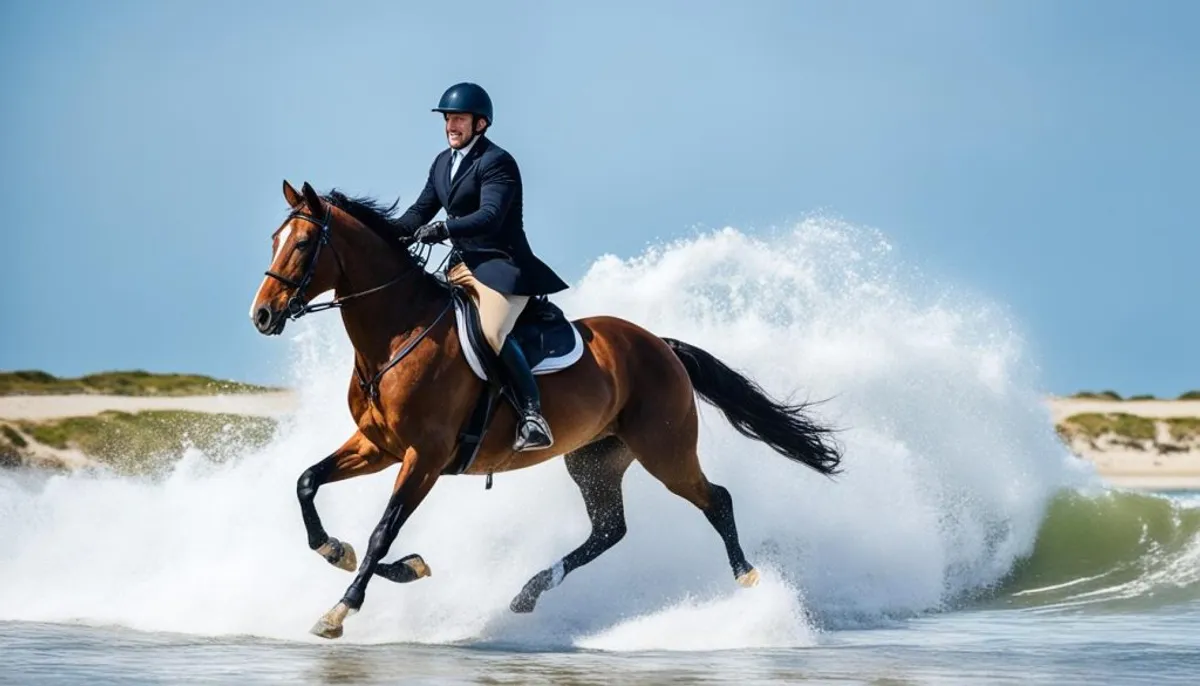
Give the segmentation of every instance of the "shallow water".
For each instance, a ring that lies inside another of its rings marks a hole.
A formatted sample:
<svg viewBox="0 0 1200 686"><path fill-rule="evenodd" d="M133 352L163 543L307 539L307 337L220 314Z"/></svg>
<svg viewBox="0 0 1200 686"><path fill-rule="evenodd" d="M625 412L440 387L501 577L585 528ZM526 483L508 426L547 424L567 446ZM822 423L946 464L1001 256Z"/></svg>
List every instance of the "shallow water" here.
<svg viewBox="0 0 1200 686"><path fill-rule="evenodd" d="M507 604L528 578L579 544L589 532L582 501L560 460L498 477L489 492L478 477L443 478L406 525L387 559L419 551L434 569L433 577L400 587L376 578L339 642L321 642L306 631L341 596L350 578L309 551L295 498L295 477L341 443L353 428L344 401L351 352L336 316L303 319L277 342L293 368L301 402L270 445L219 465L194 449L169 473L139 480L100 473L62 476L0 472L0 680L16 683L330 682L479 683L849 682L854 683L1193 683L1200 674L1200 512L1195 495L1140 495L1108 491L1057 439L1017 326L995 305L916 277L877 233L815 219L762 240L727 229L655 249L635 260L602 259L559 301L571 317L610 312L702 347L748 373L776 397L830 398L812 411L820 421L840 427L846 473L833 482L739 436L717 412L703 406L699 446L705 474L731 491L741 540L763 583L749 591L734 584L718 538L701 514L634 465L624 483L629 535L616 547L545 595L532 615L512 615ZM391 488L392 473L326 486L316 501L329 532L363 549Z"/></svg>
<svg viewBox="0 0 1200 686"><path fill-rule="evenodd" d="M807 648L708 651L528 651L492 645L469 646L310 644L250 638L210 638L109 628L0 622L0 647L6 667L0 674L0 683L113 684L202 682L221 683L303 682L308 683L504 684L819 683L958 684L966 683L1143 684L1194 684L1200 672L1199 605L1195 603L1151 612L1106 615L1089 613L1050 614L1021 611L961 612L896 622L893 627L829 632Z"/></svg>

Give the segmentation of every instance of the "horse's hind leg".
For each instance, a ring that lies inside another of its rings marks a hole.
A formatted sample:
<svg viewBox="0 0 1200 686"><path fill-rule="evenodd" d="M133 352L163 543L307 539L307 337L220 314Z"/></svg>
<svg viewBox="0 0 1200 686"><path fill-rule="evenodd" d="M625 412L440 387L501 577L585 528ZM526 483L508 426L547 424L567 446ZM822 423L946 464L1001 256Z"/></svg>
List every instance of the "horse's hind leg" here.
<svg viewBox="0 0 1200 686"><path fill-rule="evenodd" d="M739 584L747 587L757 585L759 572L747 561L739 541L731 496L725 487L709 482L701 469L696 449L698 435L696 410L689 388L686 404L669 402L656 397L654 402L644 402L630 407L621 415L622 437L642 466L672 492L689 501L701 510L723 541L732 571ZM673 430L663 431L662 426L669 426ZM669 411L674 404L676 412Z"/></svg>
<svg viewBox="0 0 1200 686"><path fill-rule="evenodd" d="M564 459L569 473L580 489L592 527L591 533L584 543L551 567L540 572L530 579L509 606L512 611L522 613L532 612L541 593L556 586L572 571L591 562L622 539L626 532L621 485L622 478L633 457L617 437L609 437L583 447L566 455Z"/></svg>
<svg viewBox="0 0 1200 686"><path fill-rule="evenodd" d="M378 472L399 461L394 457L381 451L360 433L356 432L334 453L305 470L297 480L297 494L310 548L336 567L352 572L358 567L354 550L350 545L328 535L323 526L315 506L315 496L321 485Z"/></svg>

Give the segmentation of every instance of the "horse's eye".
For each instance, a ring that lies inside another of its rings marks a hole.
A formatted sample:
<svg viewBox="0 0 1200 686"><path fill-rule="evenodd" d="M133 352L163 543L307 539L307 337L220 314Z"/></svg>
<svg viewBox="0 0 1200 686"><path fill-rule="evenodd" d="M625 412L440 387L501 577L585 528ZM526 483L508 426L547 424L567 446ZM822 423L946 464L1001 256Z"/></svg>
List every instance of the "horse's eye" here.
<svg viewBox="0 0 1200 686"><path fill-rule="evenodd" d="M304 239L296 242L296 248L302 250L308 247L311 242L311 239Z"/></svg>

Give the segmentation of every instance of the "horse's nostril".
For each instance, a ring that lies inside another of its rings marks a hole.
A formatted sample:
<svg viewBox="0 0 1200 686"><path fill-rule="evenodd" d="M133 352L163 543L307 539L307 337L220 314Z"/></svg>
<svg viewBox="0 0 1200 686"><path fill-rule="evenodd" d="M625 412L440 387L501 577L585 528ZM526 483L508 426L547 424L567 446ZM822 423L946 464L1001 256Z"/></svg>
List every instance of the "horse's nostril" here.
<svg viewBox="0 0 1200 686"><path fill-rule="evenodd" d="M265 332L269 330L273 319L271 310L267 306L262 306L256 311L254 321L257 329L261 332Z"/></svg>

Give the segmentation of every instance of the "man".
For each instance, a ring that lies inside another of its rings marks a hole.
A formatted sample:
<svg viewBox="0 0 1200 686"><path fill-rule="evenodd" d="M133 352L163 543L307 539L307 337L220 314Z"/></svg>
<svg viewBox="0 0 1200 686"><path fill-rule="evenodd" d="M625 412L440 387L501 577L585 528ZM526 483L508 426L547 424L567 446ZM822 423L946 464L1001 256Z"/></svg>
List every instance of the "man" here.
<svg viewBox="0 0 1200 686"><path fill-rule="evenodd" d="M454 250L449 275L450 282L470 287L476 293L483 332L501 364L522 411L513 448L519 451L546 449L553 444L552 433L541 413L539 388L520 348L508 336L530 297L564 291L568 286L532 252L523 229L523 192L519 170L514 158L484 135L494 121L492 102L485 90L474 83L459 83L446 90L434 112L442 112L449 148L435 157L424 190L399 221L407 235L429 244L449 239ZM447 218L443 221L429 221L444 207Z"/></svg>

